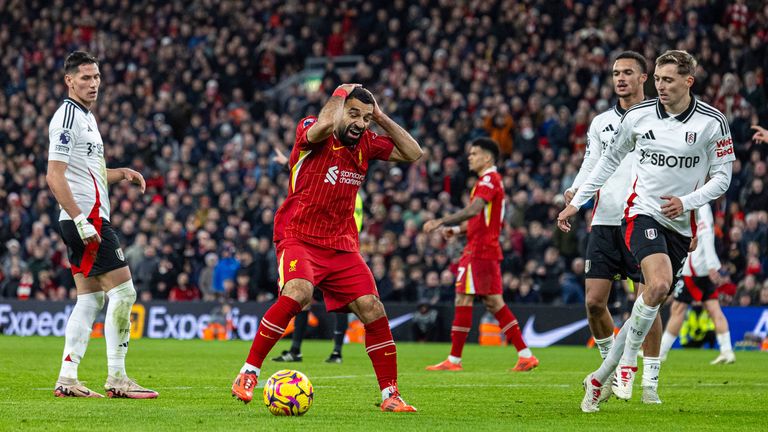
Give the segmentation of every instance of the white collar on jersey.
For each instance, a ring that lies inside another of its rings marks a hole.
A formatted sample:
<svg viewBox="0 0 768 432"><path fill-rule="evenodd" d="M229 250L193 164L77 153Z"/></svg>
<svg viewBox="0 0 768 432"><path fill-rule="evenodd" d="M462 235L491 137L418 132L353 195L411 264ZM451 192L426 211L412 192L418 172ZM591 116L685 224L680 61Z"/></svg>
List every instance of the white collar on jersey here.
<svg viewBox="0 0 768 432"><path fill-rule="evenodd" d="M495 165L487 169L479 175L481 177L491 172L495 172L497 171L497 167Z"/></svg>

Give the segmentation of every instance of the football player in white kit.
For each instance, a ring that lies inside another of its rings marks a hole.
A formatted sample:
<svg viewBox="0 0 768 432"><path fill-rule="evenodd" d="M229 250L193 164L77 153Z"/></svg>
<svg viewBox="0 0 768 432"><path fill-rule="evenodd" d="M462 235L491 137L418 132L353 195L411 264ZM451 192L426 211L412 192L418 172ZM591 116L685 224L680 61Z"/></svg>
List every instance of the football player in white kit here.
<svg viewBox="0 0 768 432"><path fill-rule="evenodd" d="M78 297L67 323L61 369L53 394L58 397L104 397L79 383L77 371L87 347L93 322L104 305L106 295L109 299L106 315L104 332L107 352L108 374L105 386L107 396L139 399L156 398L157 392L141 387L128 377L125 370L125 358L130 337L130 311L136 299L136 292L116 233L110 223L110 202L108 196L108 185L125 180L138 185L144 192L145 182L141 174L128 168L106 169L103 142L93 114L90 110L97 98L101 78L97 59L86 52L77 51L70 54L65 61L64 68L68 96L55 113L49 124L49 159L46 180L61 208L59 220L62 237L67 246Z"/></svg>
<svg viewBox="0 0 768 432"><path fill-rule="evenodd" d="M689 254L683 269L683 278L677 282L673 295L674 300L671 306L671 314L662 338L661 347L661 358L665 360L672 345L679 334L688 306L694 301L701 302L714 322L716 335L720 350L720 355L710 364L730 364L735 362L735 356L732 347L728 323L726 318L720 306L717 294L717 287L720 282L719 271L721 264L715 250L714 221L710 205L706 205L697 210L698 229L697 227L698 246L696 250Z"/></svg>
<svg viewBox="0 0 768 432"><path fill-rule="evenodd" d="M624 279L640 288L642 277L639 266L625 244L621 229L626 197L631 186L632 166L635 160L634 152L623 159L619 167L598 191L595 197L590 231L585 258L586 310L590 328L602 358L606 357L613 344L614 324L607 305L614 281ZM572 185L564 194L565 202L569 204L575 193L591 173L613 137L624 114L627 110L645 99L643 85L647 79L647 64L644 55L633 51L624 51L616 57L612 71L614 90L619 99L615 106L595 117L589 126L587 145L583 163ZM658 316L643 344L644 357L643 364L643 402L651 404L661 403L657 390L660 369L659 350L662 326ZM601 396L604 401L610 396L611 388L606 382Z"/></svg>
<svg viewBox="0 0 768 432"><path fill-rule="evenodd" d="M558 226L565 231L571 230L569 220L607 180L630 151L638 152L633 168L632 188L628 198L622 229L628 248L640 264L644 281L644 291L636 300L630 317L622 327L611 350L599 369L584 379L585 395L581 404L582 412L597 412L603 385L614 371L618 379L612 390L617 397L627 400L631 398L639 349L674 281L682 272L682 266L696 234L695 210L722 195L730 185L734 149L727 121L723 114L691 95L697 61L685 51L671 50L657 58L654 79L660 97L635 105L626 112L613 139L590 176L558 217Z"/></svg>

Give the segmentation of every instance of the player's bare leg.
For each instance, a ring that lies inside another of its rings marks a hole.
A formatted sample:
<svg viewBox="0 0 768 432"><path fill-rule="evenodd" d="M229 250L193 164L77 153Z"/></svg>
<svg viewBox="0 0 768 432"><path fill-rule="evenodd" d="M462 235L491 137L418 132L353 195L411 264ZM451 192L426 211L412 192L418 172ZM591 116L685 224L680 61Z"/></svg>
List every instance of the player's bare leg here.
<svg viewBox="0 0 768 432"><path fill-rule="evenodd" d="M510 370L516 372L522 372L531 371L539 365L538 359L536 358L523 340L521 331L516 317L504 302L501 294L494 294L481 297L487 311L494 315L507 339L513 343L518 353L518 360L515 366Z"/></svg>
<svg viewBox="0 0 768 432"><path fill-rule="evenodd" d="M65 333L65 344L60 373L55 386L54 395L58 397L103 397L102 395L91 390L78 381L78 366L85 354L90 337L93 323L104 305L104 294L98 282L93 278L85 278L82 273L76 273L74 277L78 295L77 301L67 322Z"/></svg>
<svg viewBox="0 0 768 432"><path fill-rule="evenodd" d="M125 359L127 354L130 337L130 317L131 309L136 299L136 292L132 282L130 269L126 266L95 277L104 289L109 300L106 313L104 330L108 364L108 375L105 386L108 397L139 399L152 399L157 397L158 393L152 390L144 388L128 377L125 367Z"/></svg>
<svg viewBox="0 0 768 432"><path fill-rule="evenodd" d="M590 330L594 338L600 352L601 357L605 359L613 344L613 336L614 324L608 308L608 301L613 281L605 279L587 278L585 282L585 301L588 321Z"/></svg>
<svg viewBox="0 0 768 432"><path fill-rule="evenodd" d="M415 412L416 408L406 403L400 395L397 383L397 352L383 304L376 296L370 294L359 297L348 305L349 309L358 316L365 328L365 339L366 351L371 360L379 385L382 397L381 410L395 412Z"/></svg>
<svg viewBox="0 0 768 432"><path fill-rule="evenodd" d="M247 404L253 399L253 390L256 386L263 362L269 352L280 339L284 333L286 327L292 318L311 302L312 293L314 288L311 282L305 279L292 279L284 285L276 303L269 308L262 319L245 363L233 383L231 390L233 396Z"/></svg>
<svg viewBox="0 0 768 432"><path fill-rule="evenodd" d="M617 384L611 388L613 392L619 399L630 400L632 393L632 389L637 368L637 354L643 341L650 330L657 316L659 307L667 295L672 283L672 266L669 256L663 253L655 253L644 258L641 263L642 270L645 281L643 291L636 299L631 316L623 326L629 326L623 354L616 371L617 377Z"/></svg>
<svg viewBox="0 0 768 432"><path fill-rule="evenodd" d="M732 347L730 337L729 326L726 318L721 309L717 299L713 299L704 301L704 306L710 316L714 322L717 340L720 348L720 355L710 364L731 364L735 362L735 356Z"/></svg>
<svg viewBox="0 0 768 432"><path fill-rule="evenodd" d="M429 366L425 369L432 371L459 371L463 370L461 363L462 353L469 331L471 330L474 295L461 293L456 293L455 301L454 318L451 329L451 350L447 359L437 364Z"/></svg>

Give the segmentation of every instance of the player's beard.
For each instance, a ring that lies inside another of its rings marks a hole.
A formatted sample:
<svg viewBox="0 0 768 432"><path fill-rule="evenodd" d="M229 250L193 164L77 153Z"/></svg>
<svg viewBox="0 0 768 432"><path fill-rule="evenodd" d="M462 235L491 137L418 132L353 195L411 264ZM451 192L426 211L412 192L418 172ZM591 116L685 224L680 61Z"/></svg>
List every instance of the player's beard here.
<svg viewBox="0 0 768 432"><path fill-rule="evenodd" d="M342 133L337 133L338 138L341 143L346 146L355 146L359 141L366 129L359 130L359 135L355 137L351 135L351 130L353 130L353 124L349 124L343 129Z"/></svg>

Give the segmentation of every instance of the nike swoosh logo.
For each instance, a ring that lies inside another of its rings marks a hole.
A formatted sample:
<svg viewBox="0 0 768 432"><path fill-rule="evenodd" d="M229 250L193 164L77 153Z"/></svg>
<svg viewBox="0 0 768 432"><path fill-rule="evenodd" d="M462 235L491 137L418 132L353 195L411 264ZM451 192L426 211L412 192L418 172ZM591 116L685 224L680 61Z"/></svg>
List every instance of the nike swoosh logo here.
<svg viewBox="0 0 768 432"><path fill-rule="evenodd" d="M337 147L334 145L332 146L332 150L337 151L335 150L339 150L345 148L345 146L341 146Z"/></svg>
<svg viewBox="0 0 768 432"><path fill-rule="evenodd" d="M395 352L385 352L384 355L387 356L395 355L397 353Z"/></svg>
<svg viewBox="0 0 768 432"><path fill-rule="evenodd" d="M275 338L263 333L263 332L259 331L260 335L265 337L269 339L275 339Z"/></svg>
<svg viewBox="0 0 768 432"><path fill-rule="evenodd" d="M576 332L588 324L588 320L585 319L541 333L536 332L534 329L534 325L535 315L532 315L527 321L523 330L523 338L528 346L536 348L547 347Z"/></svg>

